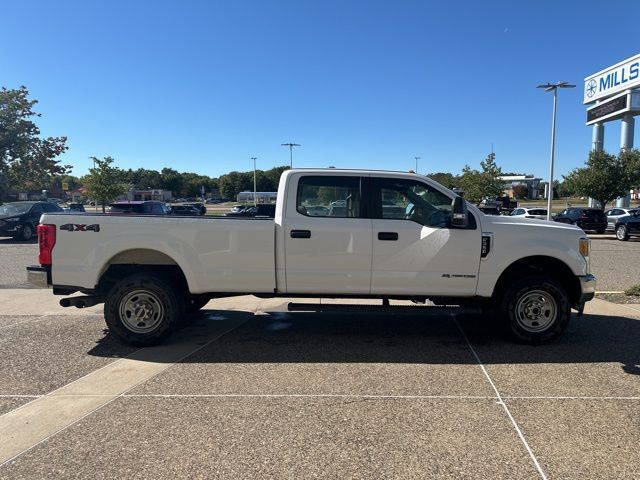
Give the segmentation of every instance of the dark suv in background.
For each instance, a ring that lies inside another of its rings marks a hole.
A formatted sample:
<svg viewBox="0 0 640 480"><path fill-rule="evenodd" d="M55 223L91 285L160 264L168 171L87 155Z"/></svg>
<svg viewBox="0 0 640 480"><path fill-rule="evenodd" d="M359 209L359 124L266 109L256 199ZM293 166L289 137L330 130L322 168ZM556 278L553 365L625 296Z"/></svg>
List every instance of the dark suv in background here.
<svg viewBox="0 0 640 480"><path fill-rule="evenodd" d="M603 211L595 208L575 207L571 207L566 209L554 218L554 221L576 225L585 231L590 230L600 234L604 233L607 227L607 218Z"/></svg>
<svg viewBox="0 0 640 480"><path fill-rule="evenodd" d="M0 206L0 237L5 236L10 236L17 240L29 241L36 233L36 228L39 223L41 214L51 212L63 212L62 208L55 203L40 201L24 201L8 203Z"/></svg>
<svg viewBox="0 0 640 480"><path fill-rule="evenodd" d="M110 204L108 213L113 214L123 214L146 215L166 215L170 214L170 210L164 203L157 201L118 201Z"/></svg>

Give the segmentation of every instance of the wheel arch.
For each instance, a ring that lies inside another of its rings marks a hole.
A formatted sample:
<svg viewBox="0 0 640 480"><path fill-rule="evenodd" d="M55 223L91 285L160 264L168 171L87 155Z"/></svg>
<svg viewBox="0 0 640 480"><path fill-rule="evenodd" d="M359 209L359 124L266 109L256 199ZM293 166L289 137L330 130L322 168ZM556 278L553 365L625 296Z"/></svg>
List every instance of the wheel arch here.
<svg viewBox="0 0 640 480"><path fill-rule="evenodd" d="M581 295L581 290L580 281L567 264L556 258L548 256L539 255L537 256L531 256L522 258L513 262L503 271L495 285L492 296L493 298L497 298L504 293L515 280L531 275L545 275L554 279L567 288L567 292L571 301L572 305L576 305Z"/></svg>
<svg viewBox="0 0 640 480"><path fill-rule="evenodd" d="M129 275L136 273L154 272L165 277L187 292L189 291L189 283L183 269L175 260L165 253L153 249L139 248L135 248L120 252L109 259L102 268L97 284L97 290L101 292L106 293L115 282Z"/></svg>

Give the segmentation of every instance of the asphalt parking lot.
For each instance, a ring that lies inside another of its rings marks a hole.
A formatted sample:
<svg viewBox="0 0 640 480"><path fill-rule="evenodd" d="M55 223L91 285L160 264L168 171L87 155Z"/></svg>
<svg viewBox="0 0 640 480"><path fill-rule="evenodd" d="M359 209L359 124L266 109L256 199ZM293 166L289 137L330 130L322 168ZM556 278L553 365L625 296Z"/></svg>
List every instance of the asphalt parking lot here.
<svg viewBox="0 0 640 480"><path fill-rule="evenodd" d="M212 301L190 326L174 334L164 346L137 350L123 345L105 330L99 306L84 310L61 309L50 292L20 288L23 276L10 268L0 269L0 478L302 478L640 478L640 349L640 307L595 300L588 304L584 317L573 319L566 334L556 343L540 347L518 346L482 325L476 316L419 317L372 314L346 315L287 312L285 301L242 297ZM619 290L622 282L640 283L629 265L639 265L640 243L593 239L593 271L607 282L601 289ZM23 268L35 258L37 246L0 241L0 264Z"/></svg>

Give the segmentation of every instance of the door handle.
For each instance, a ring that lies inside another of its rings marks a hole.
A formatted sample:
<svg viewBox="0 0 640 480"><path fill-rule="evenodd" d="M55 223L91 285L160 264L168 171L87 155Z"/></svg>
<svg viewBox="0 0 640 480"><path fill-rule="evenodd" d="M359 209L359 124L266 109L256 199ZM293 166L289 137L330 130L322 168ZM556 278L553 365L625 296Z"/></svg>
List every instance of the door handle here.
<svg viewBox="0 0 640 480"><path fill-rule="evenodd" d="M379 232L378 235L378 239L382 241L397 241L398 239L398 233L396 232Z"/></svg>
<svg viewBox="0 0 640 480"><path fill-rule="evenodd" d="M299 238L306 239L311 238L311 234L310 230L291 230L290 235L291 238Z"/></svg>

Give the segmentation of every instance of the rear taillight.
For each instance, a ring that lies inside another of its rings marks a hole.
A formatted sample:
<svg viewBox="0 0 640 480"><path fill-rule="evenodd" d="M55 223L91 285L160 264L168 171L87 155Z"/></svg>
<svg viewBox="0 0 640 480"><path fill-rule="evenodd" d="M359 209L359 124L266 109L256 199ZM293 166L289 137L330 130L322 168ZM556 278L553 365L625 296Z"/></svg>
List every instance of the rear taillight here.
<svg viewBox="0 0 640 480"><path fill-rule="evenodd" d="M52 251L56 241L56 225L42 224L37 227L39 247L39 261L40 265L52 265Z"/></svg>

